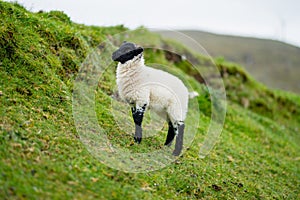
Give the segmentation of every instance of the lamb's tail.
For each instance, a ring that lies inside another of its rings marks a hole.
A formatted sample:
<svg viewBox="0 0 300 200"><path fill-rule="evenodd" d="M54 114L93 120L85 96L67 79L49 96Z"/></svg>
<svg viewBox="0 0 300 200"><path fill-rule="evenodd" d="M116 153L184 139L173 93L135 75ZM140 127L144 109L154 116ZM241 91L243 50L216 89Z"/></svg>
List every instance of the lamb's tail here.
<svg viewBox="0 0 300 200"><path fill-rule="evenodd" d="M192 99L200 95L195 91L191 92L189 92L189 98Z"/></svg>

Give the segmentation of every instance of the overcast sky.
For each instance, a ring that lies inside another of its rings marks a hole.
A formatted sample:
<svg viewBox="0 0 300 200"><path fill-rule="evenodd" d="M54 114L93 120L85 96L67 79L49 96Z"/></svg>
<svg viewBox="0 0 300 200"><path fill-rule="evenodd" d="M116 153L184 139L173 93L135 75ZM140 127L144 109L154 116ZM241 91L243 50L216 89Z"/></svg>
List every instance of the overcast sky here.
<svg viewBox="0 0 300 200"><path fill-rule="evenodd" d="M204 1L200 0L151 0L147 1L139 0L16 0L27 8L32 11L37 11L42 10L46 11L53 10L61 10L71 17L73 21L89 25L109 26L123 24L130 28L135 28L142 25L151 28L186 29L194 29L226 34L260 37L284 41L295 45L300 46L300 0L208 0Z"/></svg>

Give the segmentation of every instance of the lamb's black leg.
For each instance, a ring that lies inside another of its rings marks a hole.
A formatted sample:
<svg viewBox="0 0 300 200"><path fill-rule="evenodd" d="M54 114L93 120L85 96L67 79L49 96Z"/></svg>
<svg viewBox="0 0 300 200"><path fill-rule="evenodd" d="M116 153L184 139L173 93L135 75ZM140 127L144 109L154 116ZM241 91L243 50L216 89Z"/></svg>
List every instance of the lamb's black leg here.
<svg viewBox="0 0 300 200"><path fill-rule="evenodd" d="M175 151L174 149L173 154L175 156L176 156L180 155L183 145L183 140L184 128L185 126L183 122L179 122L177 125L177 129L178 133L176 137ZM176 129L175 130L176 132Z"/></svg>
<svg viewBox="0 0 300 200"><path fill-rule="evenodd" d="M131 108L133 119L135 123L135 133L134 138L135 142L140 143L142 139L142 125L143 117L146 107L146 103L144 106L140 107L139 106L133 107Z"/></svg>
<svg viewBox="0 0 300 200"><path fill-rule="evenodd" d="M169 146L171 145L173 140L175 136L175 133L174 128L172 124L172 122L170 122L168 123L169 127L167 137L164 145Z"/></svg>

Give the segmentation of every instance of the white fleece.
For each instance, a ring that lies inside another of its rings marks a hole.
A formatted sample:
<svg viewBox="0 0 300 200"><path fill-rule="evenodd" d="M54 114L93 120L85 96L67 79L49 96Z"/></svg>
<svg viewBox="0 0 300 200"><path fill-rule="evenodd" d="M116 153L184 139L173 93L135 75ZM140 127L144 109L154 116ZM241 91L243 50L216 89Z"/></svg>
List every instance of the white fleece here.
<svg viewBox="0 0 300 200"><path fill-rule="evenodd" d="M142 54L140 54L123 64L119 62L116 73L118 90L120 97L132 105L139 109L146 105L146 108L153 110L159 115L165 119L172 122L173 124L184 121L187 112L189 93L187 89L180 79L166 72L145 66Z"/></svg>

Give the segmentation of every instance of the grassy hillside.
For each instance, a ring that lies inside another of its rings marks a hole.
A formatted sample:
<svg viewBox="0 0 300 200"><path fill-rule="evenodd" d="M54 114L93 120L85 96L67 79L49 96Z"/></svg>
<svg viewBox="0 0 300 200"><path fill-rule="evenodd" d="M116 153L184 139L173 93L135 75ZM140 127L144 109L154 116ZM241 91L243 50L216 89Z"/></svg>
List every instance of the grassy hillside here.
<svg viewBox="0 0 300 200"><path fill-rule="evenodd" d="M227 95L227 113L223 131L218 143L210 154L203 159L199 158L198 152L210 123L211 107L210 94L205 84L187 61L161 50L146 50L145 57L147 63L161 63L168 69L177 74L201 94L195 101L199 103L200 113L199 119L193 118L193 112L188 113L192 123L199 121L199 127L194 128L197 133L189 148L185 143L185 153L174 162L164 168L152 172L138 173L128 173L108 167L91 154L81 141L75 126L72 111L72 95L74 88L74 81L82 64L87 56L96 49L101 52L102 47L100 43L116 34L128 30L122 26L112 27L92 27L73 23L65 14L57 11L33 13L27 11L19 5L0 1L0 84L1 113L0 130L0 199L189 199L214 199L219 198L234 199L299 199L300 181L300 139L299 135L300 121L300 97L286 92L270 90L253 79L239 66L221 59L215 61L224 81ZM111 63L92 92L95 94L95 108L98 123L107 132L107 136L114 145L133 153L153 151L162 148L166 132L164 128L161 134L145 138L141 145L134 144L132 136L122 128L122 121L116 123L115 118L126 120L129 114L120 113L118 108L125 105L111 97L115 91L115 63ZM159 35L141 29L124 36L135 41L144 40L150 46L161 48L178 45L188 58L196 61L199 67L207 67L213 64L210 60L194 54L179 44L162 39ZM111 42L119 44L124 38ZM145 128L150 134L153 127ZM93 147L98 147L96 142Z"/></svg>
<svg viewBox="0 0 300 200"><path fill-rule="evenodd" d="M246 68L246 70L258 80L270 87L292 91L299 94L300 92L299 78L300 72L300 61L299 57L300 53L300 48L298 47L287 44L278 41L234 36L220 35L200 31L186 30L181 31L181 32L191 37L201 44L213 57L223 57L227 60L241 64ZM175 39L179 39L171 32L160 32L165 36ZM184 40L180 42L186 43Z"/></svg>

